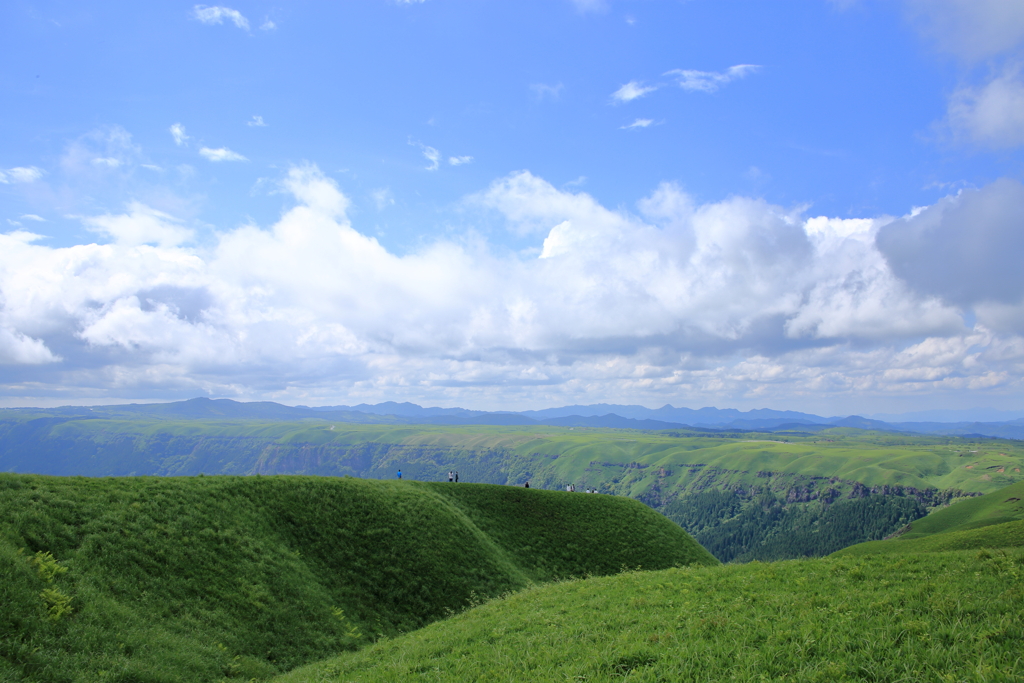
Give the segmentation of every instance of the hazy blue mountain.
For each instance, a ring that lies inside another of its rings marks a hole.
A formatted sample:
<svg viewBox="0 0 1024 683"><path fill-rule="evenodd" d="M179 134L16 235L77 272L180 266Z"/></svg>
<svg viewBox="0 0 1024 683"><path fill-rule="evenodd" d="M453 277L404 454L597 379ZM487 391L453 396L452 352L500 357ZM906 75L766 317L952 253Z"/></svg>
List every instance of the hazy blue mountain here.
<svg viewBox="0 0 1024 683"><path fill-rule="evenodd" d="M403 417L463 416L489 414L485 411L471 410L457 407L451 408L430 407L426 408L409 402L400 403L389 401L377 404L360 404L353 406L327 406L312 408L312 410L325 412L352 411L383 415L391 415Z"/></svg>
<svg viewBox="0 0 1024 683"><path fill-rule="evenodd" d="M652 409L637 405L601 404L577 405L531 411L520 411L520 414L539 420L572 416L590 417L614 414L622 417L643 420L647 419L694 426L727 425L737 420L782 420L790 422L827 423L829 418L793 411L781 411L766 409L757 409L745 412L734 409L719 409L711 406L699 409L677 408L668 404L658 409Z"/></svg>
<svg viewBox="0 0 1024 683"><path fill-rule="evenodd" d="M968 421L954 422L933 421L889 422L858 416L828 418L800 412L759 409L747 411L709 407L698 409L678 408L668 405L655 409L632 405L601 404L581 405L522 412L489 412L458 408L422 407L416 404L391 402L350 406L288 406L272 402L240 402L227 399L196 398L178 402L84 407L71 406L51 409L15 408L4 410L58 417L140 417L164 419L230 419L293 420L312 419L359 423L516 426L521 425L538 425L623 428L644 430L689 429L764 431L815 431L832 426L851 427L863 429L963 436L974 435L1024 440L1024 419L995 422Z"/></svg>
<svg viewBox="0 0 1024 683"><path fill-rule="evenodd" d="M1024 410L1010 411L991 408L973 408L962 410L933 410L910 412L901 414L879 413L864 416L873 419L893 423L1000 423L1024 418Z"/></svg>

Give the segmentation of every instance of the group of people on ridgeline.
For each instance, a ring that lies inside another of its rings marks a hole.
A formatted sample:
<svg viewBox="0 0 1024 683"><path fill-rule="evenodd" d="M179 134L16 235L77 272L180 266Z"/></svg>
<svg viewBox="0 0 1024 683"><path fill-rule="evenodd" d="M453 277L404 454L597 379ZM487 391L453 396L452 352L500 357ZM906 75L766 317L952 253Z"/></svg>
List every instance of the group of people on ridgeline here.
<svg viewBox="0 0 1024 683"><path fill-rule="evenodd" d="M459 475L458 471L448 471L448 479L449 483L458 483L459 479ZM574 484L566 484L566 492L576 492L576 488ZM599 493L596 487L593 488L589 487L584 491L587 493ZM402 473L400 469L397 473L397 478L402 480ZM528 481L524 484L524 488L530 488L530 482Z"/></svg>

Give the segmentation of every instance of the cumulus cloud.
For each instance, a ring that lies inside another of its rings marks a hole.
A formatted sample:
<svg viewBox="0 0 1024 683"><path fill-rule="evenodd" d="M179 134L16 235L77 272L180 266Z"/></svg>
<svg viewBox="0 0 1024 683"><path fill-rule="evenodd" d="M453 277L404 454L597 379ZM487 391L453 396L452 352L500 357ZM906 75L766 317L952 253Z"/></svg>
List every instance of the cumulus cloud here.
<svg viewBox="0 0 1024 683"><path fill-rule="evenodd" d="M745 196L700 204L675 184L662 184L632 210L605 207L587 193L560 189L524 170L499 179L464 203L467 211L494 211L507 227L538 246L534 252L494 253L482 242L438 240L399 256L355 228L349 218L349 199L318 168L308 164L290 169L280 185L296 202L271 226L246 225L217 233L212 245L196 246L184 221L135 201L123 212L84 217L85 226L108 237L108 243L51 248L24 231L0 235L0 361L31 368L39 387L89 386L91 391L201 392L309 401L319 395L336 400L340 392L373 400L397 397L507 407L528 399L532 403L643 397L647 400L794 400L802 395L900 395L977 387L999 392L1018 385L1024 366L1024 341L987 323L965 327L957 297L982 298L1004 307L989 317L1012 317L1020 298L991 296L1015 285L1011 277L985 275L987 251L958 266L934 244L967 225L990 231L985 244L1006 235L1024 189L1011 180L945 200L909 219L816 217ZM994 280L969 284L981 292L965 294L925 272L954 267L950 280L983 275ZM992 216L993 228L977 227L978 216ZM1006 254L1021 253L1014 241L1004 243Z"/></svg>
<svg viewBox="0 0 1024 683"><path fill-rule="evenodd" d="M678 69L669 71L664 75L676 77L677 85L685 90L707 92L713 92L732 81L740 79L759 70L760 65L741 64L730 67L725 72L713 72Z"/></svg>
<svg viewBox="0 0 1024 683"><path fill-rule="evenodd" d="M985 303L1012 305L1024 302L1024 275L1020 269L1019 256L1024 250L1024 185L1014 180L1002 179L979 190L964 190L914 214L891 222L879 231L877 243L893 272L919 291L939 297L958 306L969 307Z"/></svg>
<svg viewBox="0 0 1024 683"><path fill-rule="evenodd" d="M211 162L234 161L247 161L248 159L242 155L231 150L225 147L219 148L213 148L203 147L199 149L199 154Z"/></svg>
<svg viewBox="0 0 1024 683"><path fill-rule="evenodd" d="M0 169L0 183L4 184L21 183L30 183L40 179L44 174L43 170L33 166L31 167L17 167L6 169Z"/></svg>
<svg viewBox="0 0 1024 683"><path fill-rule="evenodd" d="M268 125L264 121L262 116L254 115L251 120L246 122L248 126L253 127L264 127Z"/></svg>
<svg viewBox="0 0 1024 683"><path fill-rule="evenodd" d="M646 86L637 81L632 81L622 86L617 90L611 96L614 101L622 103L634 100L656 90L659 86Z"/></svg>
<svg viewBox="0 0 1024 683"><path fill-rule="evenodd" d="M467 164L473 162L473 157L466 155L464 156L457 156L449 157L449 164L455 166Z"/></svg>
<svg viewBox="0 0 1024 683"><path fill-rule="evenodd" d="M249 21L237 10L221 6L213 6L195 5L193 9L193 17L203 23L209 25L220 24L226 19L235 24L235 26L246 31L249 31Z"/></svg>
<svg viewBox="0 0 1024 683"><path fill-rule="evenodd" d="M83 218L83 222L92 230L106 235L118 243L133 246L145 244L154 244L165 247L176 246L193 238L193 231L183 226L174 217L151 208L139 202L131 202L128 206L128 213L115 215L108 214Z"/></svg>

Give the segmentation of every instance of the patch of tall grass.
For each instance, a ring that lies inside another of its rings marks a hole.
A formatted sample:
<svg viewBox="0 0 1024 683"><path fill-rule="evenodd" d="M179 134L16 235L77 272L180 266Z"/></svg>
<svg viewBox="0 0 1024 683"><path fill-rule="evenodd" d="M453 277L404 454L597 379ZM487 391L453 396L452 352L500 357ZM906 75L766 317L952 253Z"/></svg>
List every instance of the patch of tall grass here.
<svg viewBox="0 0 1024 683"><path fill-rule="evenodd" d="M631 573L543 586L495 600L463 614L401 637L382 641L363 650L301 668L275 679L275 683L432 681L437 683L528 681L532 682L651 683L702 681L1019 681L1024 679L1024 553L986 550L914 555L829 558Z"/></svg>

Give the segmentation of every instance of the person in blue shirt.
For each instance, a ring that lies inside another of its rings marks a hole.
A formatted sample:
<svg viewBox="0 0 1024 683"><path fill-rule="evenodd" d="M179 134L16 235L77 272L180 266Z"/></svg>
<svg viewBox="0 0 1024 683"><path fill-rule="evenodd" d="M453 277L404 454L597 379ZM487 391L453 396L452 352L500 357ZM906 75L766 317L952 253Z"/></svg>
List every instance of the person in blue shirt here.
<svg viewBox="0 0 1024 683"><path fill-rule="evenodd" d="M397 478L400 479L402 478L402 473L400 469L399 469L397 473Z"/></svg>

